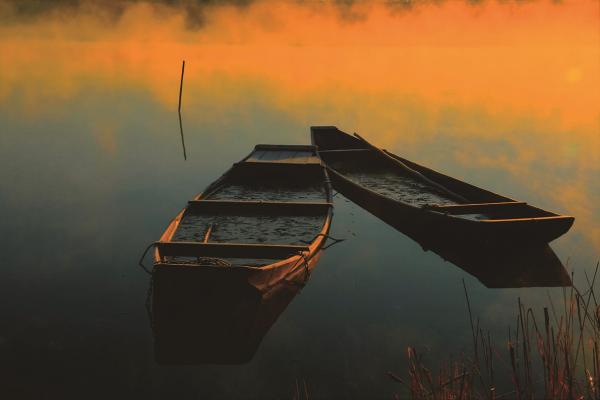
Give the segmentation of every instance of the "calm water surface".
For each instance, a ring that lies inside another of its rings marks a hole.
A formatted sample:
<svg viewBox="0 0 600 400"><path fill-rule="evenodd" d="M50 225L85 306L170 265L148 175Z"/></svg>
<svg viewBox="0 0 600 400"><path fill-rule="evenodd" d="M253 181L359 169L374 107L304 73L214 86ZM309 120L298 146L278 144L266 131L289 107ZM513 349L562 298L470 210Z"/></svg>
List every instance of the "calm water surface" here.
<svg viewBox="0 0 600 400"><path fill-rule="evenodd" d="M581 287L595 267L600 249L600 112L600 34L597 2L584 2L468 5L459 1L400 10L371 4L343 7L254 4L242 7L212 7L197 21L179 9L135 4L114 12L85 6L75 10L52 9L32 15L1 2L0 53L0 223L0 388L10 398L292 398L296 380L305 380L313 398L387 398L402 389L386 377L387 370L406 374L406 346L417 346L431 365L470 349L471 336L461 280L469 287L473 310L502 346L508 325L514 324L517 297L540 311L550 296L559 303L562 289L488 289L476 278L434 254L339 195L335 199L335 216L331 235L347 240L326 251L307 285L273 325L250 363L236 366L160 366L154 361L153 337L144 305L150 280L136 264L144 248L159 237L169 221L191 198L259 143L308 143L310 125L336 125L346 131L359 132L375 143L405 157L496 192L578 218L570 232L550 245ZM183 161L176 110L181 59L187 61L182 113L189 160Z"/></svg>

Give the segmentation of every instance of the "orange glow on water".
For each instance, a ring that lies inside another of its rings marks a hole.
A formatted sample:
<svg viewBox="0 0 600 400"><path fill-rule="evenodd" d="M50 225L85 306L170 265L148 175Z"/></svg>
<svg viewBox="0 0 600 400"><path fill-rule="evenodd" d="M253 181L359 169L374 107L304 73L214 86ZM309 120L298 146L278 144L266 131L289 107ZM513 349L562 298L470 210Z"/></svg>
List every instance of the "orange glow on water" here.
<svg viewBox="0 0 600 400"><path fill-rule="evenodd" d="M542 1L519 4L486 2L482 5L469 5L464 2L448 1L438 5L420 5L409 11L395 11L378 3L362 3L349 9L350 17L340 17L340 10L331 6L303 6L286 3L259 2L247 8L217 7L209 11L206 26L195 30L187 29L184 15L176 10L140 4L130 6L114 25L95 14L82 12L78 17L67 19L58 15L26 23L17 22L0 27L0 51L11 56L1 58L0 96L5 99L16 91L24 91L32 105L49 97L70 97L80 90L83 82L94 82L101 86L138 86L150 89L166 105L173 105L173 86L177 79L179 59L188 59L188 85L201 87L227 102L235 87L251 82L261 84L281 101L294 102L308 95L326 92L329 97L336 97L336 87L373 96L396 93L419 98L431 104L479 105L489 110L525 113L543 118L552 117L567 125L597 124L600 98L600 61L598 2L582 1L560 4ZM214 80L225 77L232 85L222 94Z"/></svg>
<svg viewBox="0 0 600 400"><path fill-rule="evenodd" d="M205 10L205 25L189 28L184 11L175 8L137 3L128 6L116 21L101 9L84 8L74 15L47 14L32 20L14 17L6 6L0 8L4 23L0 28L0 105L31 115L59 110L62 102L75 98L90 88L106 91L145 90L166 108L176 110L181 59L187 60L183 108L190 109L209 103L214 110L237 108L247 99L258 98L290 117L311 124L341 124L342 128L359 130L384 147L409 149L422 141L435 141L441 126L451 137L502 140L510 144L515 154L492 155L480 153L466 141L460 150L452 150L454 160L465 165L503 168L524 182L531 178L531 165L542 158L547 165L570 166L575 172L570 182L532 183L578 217L600 249L600 220L594 209L594 194L589 193L590 174L597 173L600 162L600 1L578 1L484 2L474 5L461 1L418 4L410 9L388 7L379 2L362 2L352 6L335 6L327 4L258 1L246 7L216 6ZM115 151L115 127L104 125L93 133L109 154ZM187 121L213 118L215 114L186 114ZM531 131L531 136L521 137L523 129ZM428 159L435 162L437 154L427 154Z"/></svg>

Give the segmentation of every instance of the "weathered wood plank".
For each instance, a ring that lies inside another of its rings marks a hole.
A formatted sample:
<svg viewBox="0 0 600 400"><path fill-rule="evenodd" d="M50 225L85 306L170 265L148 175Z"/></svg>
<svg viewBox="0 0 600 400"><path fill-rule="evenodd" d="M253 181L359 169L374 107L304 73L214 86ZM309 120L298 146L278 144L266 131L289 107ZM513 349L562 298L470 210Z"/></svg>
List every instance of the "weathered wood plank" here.
<svg viewBox="0 0 600 400"><path fill-rule="evenodd" d="M373 150L371 149L364 148L360 148L358 149L344 149L326 150L322 150L318 152L321 153L327 153L325 154L334 153L344 153L363 152L373 152Z"/></svg>
<svg viewBox="0 0 600 400"><path fill-rule="evenodd" d="M308 246L261 244L220 243L184 242L156 242L155 245L158 249L161 257L170 256L199 257L220 257L243 258L282 259L284 259L301 252L309 250Z"/></svg>
<svg viewBox="0 0 600 400"><path fill-rule="evenodd" d="M284 150L299 151L303 151L316 152L317 147L313 145L283 145L263 144L259 144L255 146L255 150Z"/></svg>
<svg viewBox="0 0 600 400"><path fill-rule="evenodd" d="M192 211L238 213L242 214L249 213L262 213L272 215L282 214L285 215L318 215L325 214L333 204L328 202L289 202L267 201L246 201L224 200L192 200L187 203Z"/></svg>
<svg viewBox="0 0 600 400"><path fill-rule="evenodd" d="M518 208L526 205L528 203L516 201L509 202L480 203L478 203L447 205L439 205L441 206L433 205L427 206L426 208L436 211L453 214L457 214L477 212L487 212L502 211L515 208L516 207Z"/></svg>
<svg viewBox="0 0 600 400"><path fill-rule="evenodd" d="M253 153L252 158L259 160L263 159L267 153L267 151L263 150L258 150Z"/></svg>
<svg viewBox="0 0 600 400"><path fill-rule="evenodd" d="M303 164L312 163L310 164L320 163L320 160L313 149L308 150L303 148L299 149L291 147L289 148L284 147L280 148L256 148L250 157L245 162L274 163Z"/></svg>

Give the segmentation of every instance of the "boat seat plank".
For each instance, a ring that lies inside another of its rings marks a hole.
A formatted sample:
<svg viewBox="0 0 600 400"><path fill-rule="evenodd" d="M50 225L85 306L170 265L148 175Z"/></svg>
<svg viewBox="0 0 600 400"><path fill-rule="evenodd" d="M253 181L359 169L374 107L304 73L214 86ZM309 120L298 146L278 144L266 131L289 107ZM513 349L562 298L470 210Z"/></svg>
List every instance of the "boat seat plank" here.
<svg viewBox="0 0 600 400"><path fill-rule="evenodd" d="M208 257L252 258L271 259L283 259L305 251L309 251L309 246L289 245L261 244L220 243L184 242L163 242L159 241L154 244L158 249L161 256Z"/></svg>
<svg viewBox="0 0 600 400"><path fill-rule="evenodd" d="M255 159L260 160L264 159L263 158L267 153L267 151L265 150L259 150L255 151L252 157Z"/></svg>
<svg viewBox="0 0 600 400"><path fill-rule="evenodd" d="M256 213L298 215L319 215L327 213L329 209L333 204L329 202L296 202L274 201L247 201L225 200L192 200L187 203L193 211L212 212Z"/></svg>
<svg viewBox="0 0 600 400"><path fill-rule="evenodd" d="M320 150L319 153L324 153L328 154L333 153L346 153L365 152L373 152L373 150L372 149L364 148L358 148L354 149L344 149L324 150Z"/></svg>
<svg viewBox="0 0 600 400"><path fill-rule="evenodd" d="M255 150L250 157L248 157L244 162L257 163L275 163L279 164L283 163L290 164L319 164L320 160L313 149L307 149L301 148L297 149L292 147L288 148L274 148L260 147Z"/></svg>
<svg viewBox="0 0 600 400"><path fill-rule="evenodd" d="M453 214L459 214L477 212L484 212L503 211L509 209L521 207L527 204L526 202L514 201L509 202L476 203L445 205L429 205L424 208L431 209L429 210Z"/></svg>
<svg viewBox="0 0 600 400"><path fill-rule="evenodd" d="M261 158L262 161L279 161L283 160L294 159L296 154L300 153L296 151L291 151L279 150L275 151L263 150L263 154Z"/></svg>
<svg viewBox="0 0 600 400"><path fill-rule="evenodd" d="M255 150L275 150L296 151L300 151L315 152L318 146L310 145L285 145L263 144L258 144L255 146Z"/></svg>

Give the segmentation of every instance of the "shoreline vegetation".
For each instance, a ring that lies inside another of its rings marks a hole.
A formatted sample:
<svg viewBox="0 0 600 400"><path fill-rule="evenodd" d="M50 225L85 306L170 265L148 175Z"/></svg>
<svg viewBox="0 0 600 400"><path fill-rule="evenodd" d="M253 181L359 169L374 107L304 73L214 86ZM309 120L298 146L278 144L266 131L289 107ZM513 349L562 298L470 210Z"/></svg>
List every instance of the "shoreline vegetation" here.
<svg viewBox="0 0 600 400"><path fill-rule="evenodd" d="M544 307L542 315L524 305L519 297L515 326L508 329L506 342L495 341L480 325L479 318L473 319L468 291L463 279L463 284L473 342L471 354L462 354L457 360L450 360L433 368L425 365L422 355L413 347L407 348L408 377L402 377L393 372L387 372L388 377L402 385L402 391L393 395L394 399L408 398L421 400L514 399L600 399L600 309L595 289L599 266L598 262L593 276L586 275L587 288L582 291L573 286L563 288L562 305L556 305L549 296L549 307Z"/></svg>

